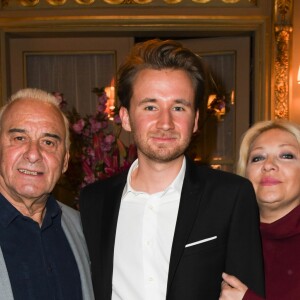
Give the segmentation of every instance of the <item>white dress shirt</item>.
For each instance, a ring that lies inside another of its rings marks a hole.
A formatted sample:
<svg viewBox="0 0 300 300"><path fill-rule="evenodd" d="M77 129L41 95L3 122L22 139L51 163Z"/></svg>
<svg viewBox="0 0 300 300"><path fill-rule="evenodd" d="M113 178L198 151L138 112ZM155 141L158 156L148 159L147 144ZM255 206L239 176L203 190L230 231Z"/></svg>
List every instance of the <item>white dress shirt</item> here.
<svg viewBox="0 0 300 300"><path fill-rule="evenodd" d="M113 285L112 300L162 300L166 298L166 293L171 249L177 217L182 187L186 166L185 157L181 169L174 181L163 191L155 194L149 194L133 190L130 183L131 175L134 169L138 167L138 159L133 163L129 171L121 202L118 220L114 252Z"/></svg>

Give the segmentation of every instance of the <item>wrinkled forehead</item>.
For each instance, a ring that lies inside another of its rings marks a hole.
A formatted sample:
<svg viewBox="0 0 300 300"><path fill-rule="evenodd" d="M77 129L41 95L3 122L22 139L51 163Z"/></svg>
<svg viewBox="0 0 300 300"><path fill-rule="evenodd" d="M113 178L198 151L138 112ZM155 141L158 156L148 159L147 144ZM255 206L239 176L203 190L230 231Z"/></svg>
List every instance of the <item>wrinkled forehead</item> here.
<svg viewBox="0 0 300 300"><path fill-rule="evenodd" d="M49 124L49 126L56 128L63 131L64 134L66 132L63 118L58 108L53 104L36 100L28 99L18 99L8 104L6 109L3 113L1 120L1 128L8 126L14 126L21 123L25 124L28 122L36 123L38 124L43 122Z"/></svg>

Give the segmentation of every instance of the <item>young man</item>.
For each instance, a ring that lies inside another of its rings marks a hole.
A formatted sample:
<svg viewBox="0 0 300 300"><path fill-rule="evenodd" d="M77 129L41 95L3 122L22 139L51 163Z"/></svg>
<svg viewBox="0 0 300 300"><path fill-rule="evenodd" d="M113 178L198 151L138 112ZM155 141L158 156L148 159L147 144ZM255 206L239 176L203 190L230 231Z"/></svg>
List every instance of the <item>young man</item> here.
<svg viewBox="0 0 300 300"><path fill-rule="evenodd" d="M184 155L193 134L197 129L200 105L203 101L204 85L204 74L201 59L192 52L173 41L152 40L136 45L119 72L118 85L118 94L121 104L120 115L124 129L131 132L137 147L138 158L127 173L88 186L81 193L80 206L84 230L91 258L94 290L96 299L130 300L189 299L219 299L223 271L238 275L259 294L264 294L264 286L261 247L258 224L258 211L253 189L250 182L235 175L197 166Z"/></svg>
<svg viewBox="0 0 300 300"><path fill-rule="evenodd" d="M68 120L61 112L54 96L43 91L35 89L25 89L19 91L11 97L10 101L0 110L0 300L90 300L94 299L91 279L88 253L81 227L80 217L78 212L56 201L51 193L60 176L68 168L69 146Z"/></svg>

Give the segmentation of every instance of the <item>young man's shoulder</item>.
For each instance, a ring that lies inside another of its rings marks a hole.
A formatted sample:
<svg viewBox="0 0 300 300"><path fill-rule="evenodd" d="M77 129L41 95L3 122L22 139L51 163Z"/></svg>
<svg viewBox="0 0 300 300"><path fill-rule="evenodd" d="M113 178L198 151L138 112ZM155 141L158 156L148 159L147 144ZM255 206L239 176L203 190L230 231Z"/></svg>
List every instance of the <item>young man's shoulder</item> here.
<svg viewBox="0 0 300 300"><path fill-rule="evenodd" d="M85 194L96 193L100 190L105 193L105 191L109 192L113 189L118 188L118 187L126 184L127 177L128 171L123 172L104 179L98 180L86 186L81 190L81 194Z"/></svg>
<svg viewBox="0 0 300 300"><path fill-rule="evenodd" d="M204 165L192 163L191 167L193 171L191 172L196 172L197 176L205 177L208 180L216 180L222 182L234 182L236 183L249 182L249 180L232 172L218 169L216 169L208 165Z"/></svg>

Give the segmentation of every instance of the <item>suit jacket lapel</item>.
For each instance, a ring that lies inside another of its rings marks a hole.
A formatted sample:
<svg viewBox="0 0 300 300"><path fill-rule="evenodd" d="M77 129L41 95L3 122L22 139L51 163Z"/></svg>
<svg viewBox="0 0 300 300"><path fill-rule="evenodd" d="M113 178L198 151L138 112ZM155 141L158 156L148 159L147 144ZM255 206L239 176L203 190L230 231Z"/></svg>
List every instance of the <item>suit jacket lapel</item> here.
<svg viewBox="0 0 300 300"><path fill-rule="evenodd" d="M94 298L91 277L90 264L88 252L83 236L81 234L81 230L79 216L77 221L70 211L68 207L61 203L59 203L62 210L62 217L61 222L63 230L66 236L71 248L75 258L80 275L83 297L84 300L93 300Z"/></svg>
<svg viewBox="0 0 300 300"><path fill-rule="evenodd" d="M126 183L127 174L123 174L125 175L119 177L117 181L111 186L108 187L106 193L106 198L104 202L104 207L103 207L101 240L100 240L102 252L102 257L101 261L103 265L102 266L102 272L106 273L101 280L107 279L107 282L103 284L108 290L108 295L111 295L112 289L113 262L115 241L117 224L120 206L123 190Z"/></svg>
<svg viewBox="0 0 300 300"><path fill-rule="evenodd" d="M200 199L204 189L205 183L205 176L199 176L196 172L196 168L191 161L187 158L186 172L183 185L182 190L178 214L174 235L171 253L169 269L167 292L170 289L174 276L188 240L190 233L193 228L196 217L197 216L200 204Z"/></svg>
<svg viewBox="0 0 300 300"><path fill-rule="evenodd" d="M0 249L0 300L13 300L13 295L10 282L8 273L3 255L1 248Z"/></svg>

